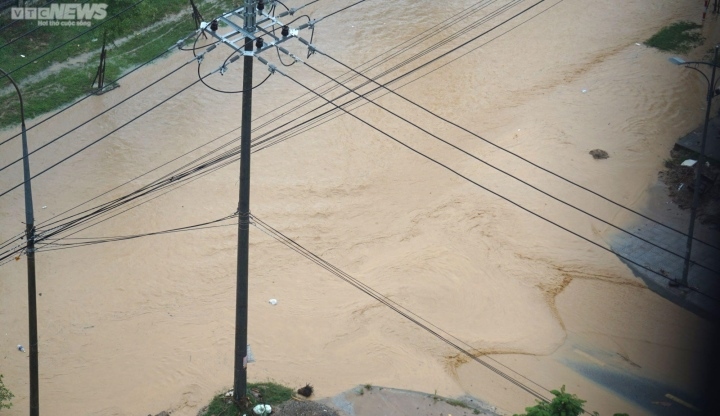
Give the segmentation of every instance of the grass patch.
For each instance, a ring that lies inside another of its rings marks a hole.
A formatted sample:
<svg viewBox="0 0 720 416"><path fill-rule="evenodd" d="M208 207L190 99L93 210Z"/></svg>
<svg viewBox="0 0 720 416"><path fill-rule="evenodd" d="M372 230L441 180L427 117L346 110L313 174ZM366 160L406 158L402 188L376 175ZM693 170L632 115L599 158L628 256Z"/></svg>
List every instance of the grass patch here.
<svg viewBox="0 0 720 416"><path fill-rule="evenodd" d="M236 406L230 398L225 397L224 393L215 396L203 413L200 414L203 416L240 416L244 414L250 414L253 407L259 404L268 404L274 407L291 399L294 392L292 389L272 382L264 382L262 383L248 383L248 390L258 392L262 395L262 401L258 400L253 394L247 394L250 401L249 406L245 407Z"/></svg>
<svg viewBox="0 0 720 416"><path fill-rule="evenodd" d="M25 106L26 118L31 118L62 107L89 93L99 62L99 51L102 44L102 33L105 27L94 24L96 28L46 56L38 58L44 53L60 45L89 28L83 27L37 27L35 21L18 21L0 34L0 62L4 70L8 71L20 86ZM154 0L152 5L138 10L120 25L115 36L119 38L127 37L126 42L108 46L108 61L106 67L106 85L110 85L122 74L138 65L148 61L174 45L177 41L195 30L193 22L189 16L190 8L187 0ZM19 107L16 94L6 80L0 80L0 88L5 93L0 95L0 128L19 124ZM196 1L201 12L206 19L235 7L234 0ZM59 63L66 67L38 79L38 73ZM90 58L72 65L68 61L85 53L91 53ZM169 19L163 23L142 33L137 32L162 19ZM0 16L0 26L10 23L9 14ZM122 9L113 9L110 1L108 17ZM168 18L182 12L181 18L173 20ZM28 36L17 38L32 30ZM171 70L163 68L163 74Z"/></svg>
<svg viewBox="0 0 720 416"><path fill-rule="evenodd" d="M685 53L703 43L705 39L700 32L701 25L687 21L680 21L665 27L658 32L645 42L645 44L663 51L679 53Z"/></svg>

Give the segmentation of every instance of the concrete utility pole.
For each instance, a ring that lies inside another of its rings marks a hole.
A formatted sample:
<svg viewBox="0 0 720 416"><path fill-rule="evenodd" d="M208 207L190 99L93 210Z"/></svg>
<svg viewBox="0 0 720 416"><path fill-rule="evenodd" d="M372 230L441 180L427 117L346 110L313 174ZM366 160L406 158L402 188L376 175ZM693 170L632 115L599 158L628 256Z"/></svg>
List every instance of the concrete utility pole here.
<svg viewBox="0 0 720 416"><path fill-rule="evenodd" d="M243 7L225 14L206 26L211 29L211 34L222 44L229 46L244 57L243 70L240 183L238 211L239 218L238 235L235 344L233 397L236 403L246 402L248 351L247 337L248 311L248 286L250 195L250 167L253 73L253 59L259 53L271 48L278 47L285 53L290 53L277 45L296 36L297 30L290 30L288 26L281 23L279 18L293 14L298 9L292 9L276 15L271 15L266 11L274 5L275 1L253 0L245 0ZM221 22L231 29L226 33L217 33ZM276 67L267 63L262 57L257 57L262 63L267 64L271 73L275 71ZM257 31L273 39L266 44L261 36L256 36ZM243 18L242 26L234 22L231 18ZM230 59L225 62L233 63L236 59ZM307 22L303 27L312 27ZM275 29L280 29L277 36Z"/></svg>
<svg viewBox="0 0 720 416"><path fill-rule="evenodd" d="M246 33L244 40L244 52L250 52L244 55L242 106L240 182L238 211L239 215L237 266L236 310L235 356L234 373L234 390L233 396L237 403L245 399L247 386L247 334L248 312L248 274L249 252L249 218L251 127L252 111L253 39L248 35L255 32L256 20L255 10L257 1L251 0L245 0L244 9L244 29Z"/></svg>
<svg viewBox="0 0 720 416"><path fill-rule="evenodd" d="M26 228L28 286L29 345L30 408L30 416L39 416L39 371L37 321L36 290L35 261L35 238L34 215L32 196L26 127L24 113L24 108L22 96L18 86L8 73L0 68L0 75L8 78L15 88L19 98L20 105L23 171L24 181Z"/></svg>

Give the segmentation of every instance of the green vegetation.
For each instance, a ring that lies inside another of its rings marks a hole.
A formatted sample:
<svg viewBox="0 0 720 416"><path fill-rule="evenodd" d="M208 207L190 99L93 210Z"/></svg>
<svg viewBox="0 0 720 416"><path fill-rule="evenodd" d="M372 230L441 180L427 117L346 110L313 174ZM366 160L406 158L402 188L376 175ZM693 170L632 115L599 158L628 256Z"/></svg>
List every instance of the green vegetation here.
<svg viewBox="0 0 720 416"><path fill-rule="evenodd" d="M2 380L4 375L0 374L0 409L5 408L9 409L12 405L11 400L14 396L5 386Z"/></svg>
<svg viewBox="0 0 720 416"><path fill-rule="evenodd" d="M236 406L231 397L226 397L224 393L216 396L210 403L202 415L205 416L239 416L245 414L249 414L256 405L261 404L266 404L273 406L283 403L291 399L293 395L293 390L287 387L271 382L265 382L261 383L248 383L248 390L259 394L262 400L258 399L254 394L248 394L249 403L246 407Z"/></svg>
<svg viewBox="0 0 720 416"><path fill-rule="evenodd" d="M110 18L136 2L136 0L108 0L107 18L103 21L93 22L91 27L37 27L37 20L18 21L0 34L0 60L3 70L8 71L21 88L25 106L26 119L32 118L64 106L89 93L98 65L103 36L108 36L108 56L106 68L106 85L112 84L120 75L171 48L180 39L191 33L195 28L191 15L191 9L188 0L160 0L146 1L110 21ZM15 92L5 80L0 80L0 128L19 123L19 105ZM233 0L197 0L196 4L204 17L208 19L235 6ZM9 13L0 16L0 26L11 24ZM42 55L66 42L70 42L55 51L43 56ZM31 30L30 34L20 37Z"/></svg>
<svg viewBox="0 0 720 416"><path fill-rule="evenodd" d="M687 21L680 21L665 27L645 42L645 44L663 51L679 53L685 53L697 46L701 45L705 40L700 31L701 25Z"/></svg>
<svg viewBox="0 0 720 416"><path fill-rule="evenodd" d="M526 414L518 415L513 416L577 416L583 413L583 405L586 401L579 399L576 395L565 392L565 385L559 390L552 390L551 392L555 397L550 403L544 402L539 402L534 406L526 408ZM613 416L629 416L624 414L616 414ZM597 412L593 412L592 415L599 416Z"/></svg>

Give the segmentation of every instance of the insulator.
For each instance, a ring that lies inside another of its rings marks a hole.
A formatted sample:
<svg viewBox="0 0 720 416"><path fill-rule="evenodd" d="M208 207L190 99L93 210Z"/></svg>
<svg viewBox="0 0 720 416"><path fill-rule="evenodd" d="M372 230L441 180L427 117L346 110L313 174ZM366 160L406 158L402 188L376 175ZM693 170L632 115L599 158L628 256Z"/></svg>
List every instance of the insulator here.
<svg viewBox="0 0 720 416"><path fill-rule="evenodd" d="M281 30L281 33L283 37L287 37L289 34L289 27L286 25L284 25Z"/></svg>
<svg viewBox="0 0 720 416"><path fill-rule="evenodd" d="M263 0L259 0L257 6L257 10L262 11L264 8L264 2Z"/></svg>
<svg viewBox="0 0 720 416"><path fill-rule="evenodd" d="M218 30L218 22L216 19L212 21L210 25L210 29L214 32Z"/></svg>
<svg viewBox="0 0 720 416"><path fill-rule="evenodd" d="M258 50L262 48L264 43L263 39L262 37L258 37L256 40L256 47Z"/></svg>

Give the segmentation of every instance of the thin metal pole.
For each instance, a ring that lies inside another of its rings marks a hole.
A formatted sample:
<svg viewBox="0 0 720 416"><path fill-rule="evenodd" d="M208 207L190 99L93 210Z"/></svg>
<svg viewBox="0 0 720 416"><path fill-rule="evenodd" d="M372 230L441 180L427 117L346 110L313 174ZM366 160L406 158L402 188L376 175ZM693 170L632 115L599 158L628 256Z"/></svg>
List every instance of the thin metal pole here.
<svg viewBox="0 0 720 416"><path fill-rule="evenodd" d="M30 405L30 416L39 416L39 382L38 372L39 365L38 352L37 318L36 295L35 254L34 242L35 233L30 171L28 154L27 133L25 121L23 100L19 87L8 73L0 68L0 73L7 77L16 89L20 102L21 127L22 131L23 172L24 180L27 253L28 287L29 346Z"/></svg>
<svg viewBox="0 0 720 416"><path fill-rule="evenodd" d="M702 172L705 161L705 150L712 100L714 96L714 88L717 60L718 62L718 53L720 45L715 45L714 58L712 64L712 74L708 81L706 112L701 143L700 153L697 164L697 168L694 186L688 235L682 279L682 286L688 287L688 277L691 260L691 253L696 215L700 197L700 187L702 183Z"/></svg>
<svg viewBox="0 0 720 416"><path fill-rule="evenodd" d="M250 161L251 137L253 55L247 52L244 57L242 108L240 186L238 212L239 216L238 237L236 301L234 384L233 398L237 403L242 403L246 400L247 378L247 335L248 313L248 274L249 252L249 219L250 179ZM249 33L255 33L255 1L245 0L245 20L244 29ZM253 52L253 40L246 36L244 51Z"/></svg>

